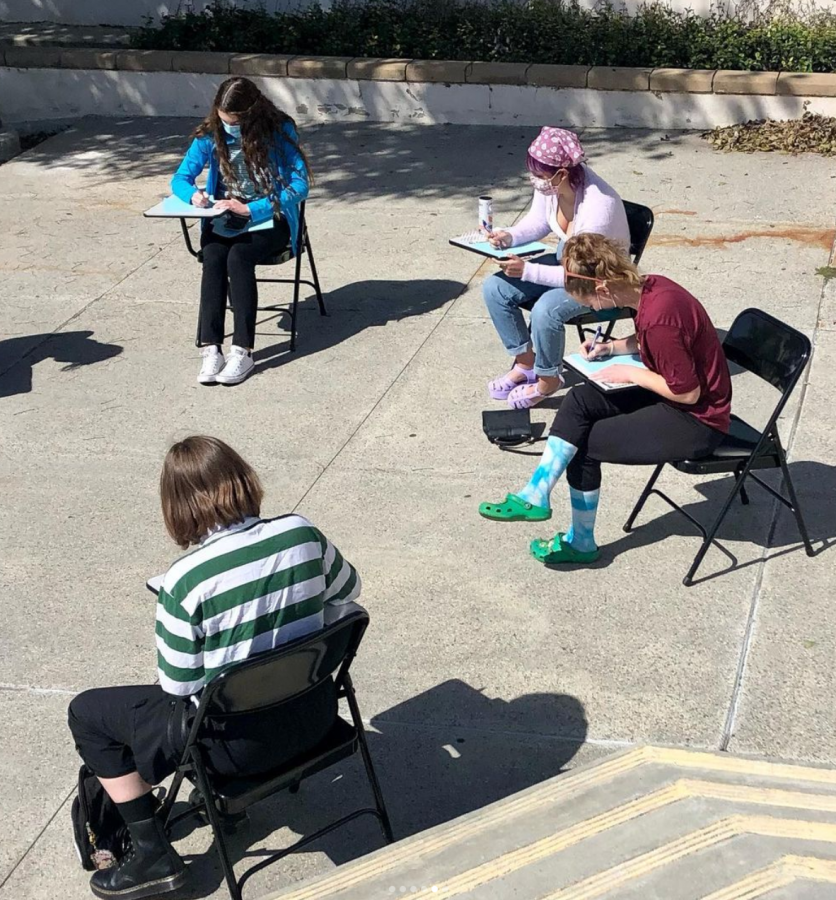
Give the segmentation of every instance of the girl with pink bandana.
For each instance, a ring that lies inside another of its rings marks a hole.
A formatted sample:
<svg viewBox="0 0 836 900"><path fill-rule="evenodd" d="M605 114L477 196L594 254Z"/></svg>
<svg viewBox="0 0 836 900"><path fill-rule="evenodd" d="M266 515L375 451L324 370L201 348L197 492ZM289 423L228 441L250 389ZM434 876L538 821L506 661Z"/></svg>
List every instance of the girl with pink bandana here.
<svg viewBox="0 0 836 900"><path fill-rule="evenodd" d="M502 273L491 276L484 284L484 299L496 329L507 351L514 359L512 370L488 383L491 398L507 401L514 408L529 408L558 390L564 384L561 375L565 345L565 322L590 310L575 301L564 289L564 271L560 261L564 243L569 237L587 232L601 234L629 250L629 229L622 200L615 191L586 165L584 151L577 136L568 130L545 126L528 150L527 166L535 193L530 211L515 227L493 232L489 240L496 248L507 248L541 239L552 232L560 239L556 252L529 262L513 256L501 264ZM526 326L521 305L536 300L530 316L530 328Z"/></svg>

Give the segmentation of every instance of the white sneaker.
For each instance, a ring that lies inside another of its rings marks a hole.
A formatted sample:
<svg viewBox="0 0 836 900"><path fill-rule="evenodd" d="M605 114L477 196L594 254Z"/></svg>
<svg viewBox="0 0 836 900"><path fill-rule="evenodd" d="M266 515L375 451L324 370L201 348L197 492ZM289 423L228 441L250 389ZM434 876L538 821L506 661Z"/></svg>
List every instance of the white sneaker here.
<svg viewBox="0 0 836 900"><path fill-rule="evenodd" d="M216 377L224 367L225 363L224 355L216 344L202 348L201 354L204 359L197 379L200 384L212 384L216 382Z"/></svg>
<svg viewBox="0 0 836 900"><path fill-rule="evenodd" d="M219 384L230 385L238 384L246 379L254 367L254 362L251 353L243 348L232 345L224 367L215 379Z"/></svg>

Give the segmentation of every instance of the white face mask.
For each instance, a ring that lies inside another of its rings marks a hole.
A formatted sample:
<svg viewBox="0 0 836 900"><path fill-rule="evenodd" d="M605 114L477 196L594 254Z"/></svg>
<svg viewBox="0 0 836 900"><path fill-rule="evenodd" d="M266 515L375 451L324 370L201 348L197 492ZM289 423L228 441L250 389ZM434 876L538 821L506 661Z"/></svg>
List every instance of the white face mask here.
<svg viewBox="0 0 836 900"><path fill-rule="evenodd" d="M221 120L221 123L225 132L232 137L238 139L241 135L241 126L237 124L233 125Z"/></svg>
<svg viewBox="0 0 836 900"><path fill-rule="evenodd" d="M535 191L547 196L553 196L559 194L559 185L552 184L552 180L540 178L530 175L530 181Z"/></svg>

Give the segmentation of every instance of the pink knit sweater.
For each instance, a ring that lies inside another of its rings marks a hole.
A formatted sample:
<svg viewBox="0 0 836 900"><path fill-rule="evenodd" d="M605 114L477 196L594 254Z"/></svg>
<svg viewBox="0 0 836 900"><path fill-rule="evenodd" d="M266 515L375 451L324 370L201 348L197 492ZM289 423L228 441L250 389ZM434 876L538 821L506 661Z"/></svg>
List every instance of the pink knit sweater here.
<svg viewBox="0 0 836 900"><path fill-rule="evenodd" d="M576 191L572 235L595 233L605 236L628 249L630 244L629 228L622 200L616 192L587 166L583 165L585 175L584 184ZM535 190L531 208L525 217L516 225L506 230L512 235L514 246L540 240L552 231L549 220L556 217L557 197L545 195ZM551 287L564 287L564 270L562 266L547 266L527 261L521 280Z"/></svg>

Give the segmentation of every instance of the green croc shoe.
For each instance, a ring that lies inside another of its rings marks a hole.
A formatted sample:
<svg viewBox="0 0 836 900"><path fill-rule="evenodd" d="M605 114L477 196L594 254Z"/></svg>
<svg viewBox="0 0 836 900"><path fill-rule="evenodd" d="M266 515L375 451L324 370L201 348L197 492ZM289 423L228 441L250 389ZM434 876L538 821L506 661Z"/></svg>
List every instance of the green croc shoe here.
<svg viewBox="0 0 836 900"><path fill-rule="evenodd" d="M501 521L545 521L551 518L551 509L532 505L514 494L508 494L503 502L498 504L482 503L479 507L479 514L486 518Z"/></svg>
<svg viewBox="0 0 836 900"><path fill-rule="evenodd" d="M564 564L582 565L593 563L598 560L601 551L581 552L574 549L571 545L566 543L564 533L558 533L551 541L545 540L535 540L530 543L530 553L534 558L548 566Z"/></svg>

